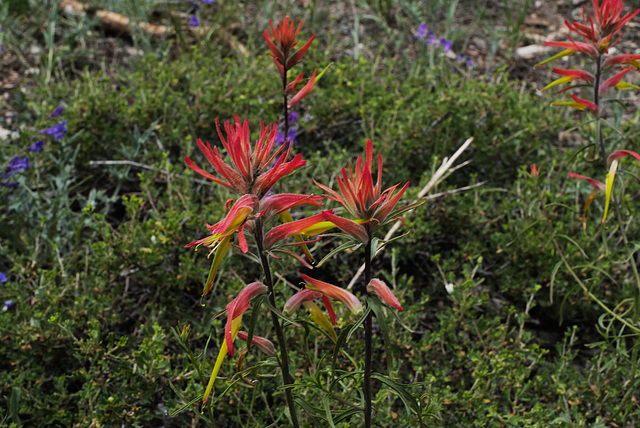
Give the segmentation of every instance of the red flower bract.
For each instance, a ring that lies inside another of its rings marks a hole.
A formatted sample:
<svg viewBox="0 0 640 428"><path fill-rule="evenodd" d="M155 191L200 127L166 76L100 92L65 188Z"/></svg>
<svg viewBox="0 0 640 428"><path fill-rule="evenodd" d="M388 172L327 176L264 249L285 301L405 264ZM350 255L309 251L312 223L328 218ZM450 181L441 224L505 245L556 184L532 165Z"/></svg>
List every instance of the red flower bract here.
<svg viewBox="0 0 640 428"><path fill-rule="evenodd" d="M268 30L264 31L263 35L270 49L270 54L279 71L280 75L283 76L285 72L301 61L307 51L315 38L315 35L300 49L294 53L293 51L297 46L297 42L296 38L302 26L302 21L300 21L297 29L295 29L294 20L290 20L289 16L285 16L284 20L278 22L275 29L270 19L269 23L271 30L271 35Z"/></svg>
<svg viewBox="0 0 640 428"><path fill-rule="evenodd" d="M228 139L223 138L217 118L216 123L219 136L232 161L230 165L224 162L217 148L206 145L199 139L196 141L199 147L220 177L212 175L196 165L188 156L184 158L189 167L201 175L215 182L231 189L242 195L251 193L261 199L277 181L297 168L306 164L299 153L291 161L287 161L290 151L290 146L285 149L283 145L272 154L277 133L277 126L274 122L272 129L261 122L260 135L252 151L251 149L248 119L241 123L237 114L233 126L230 121L223 123Z"/></svg>

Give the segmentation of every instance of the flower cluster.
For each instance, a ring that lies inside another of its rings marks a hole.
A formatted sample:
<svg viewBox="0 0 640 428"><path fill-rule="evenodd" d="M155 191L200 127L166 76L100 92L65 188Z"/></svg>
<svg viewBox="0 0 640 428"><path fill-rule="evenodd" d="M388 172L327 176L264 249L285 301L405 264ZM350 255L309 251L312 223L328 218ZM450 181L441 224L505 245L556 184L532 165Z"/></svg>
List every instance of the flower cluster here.
<svg viewBox="0 0 640 428"><path fill-rule="evenodd" d="M622 29L640 10L640 9L622 16L624 5L622 0L593 0L594 16L586 14L583 6L582 13L582 22L570 22L566 20L565 23L570 32L569 41L545 41L546 45L565 49L559 53L541 62L538 66L546 64L560 58L573 55L578 52L585 54L595 62L595 73L582 70L569 70L557 68L553 68L553 72L562 76L545 87L543 91L555 86L563 84L572 85L559 90L560 93L576 88L585 87L594 87L594 101L580 98L574 94L570 94L571 101L552 103L557 106L568 106L581 110L588 109L595 114L599 114L601 110L600 97L605 94L608 89L613 87L617 90L630 89L640 89L638 86L622 81L629 72L640 70L640 54L625 54L613 56L608 56L609 49L618 43L622 35ZM585 42L576 42L573 38L582 38ZM605 81L606 73L615 73L610 77Z"/></svg>
<svg viewBox="0 0 640 428"><path fill-rule="evenodd" d="M294 51L297 47L298 43L296 39L302 25L302 21L300 21L296 30L294 20L290 20L289 16L285 16L284 21L279 21L275 29L271 21L269 21L271 33L265 28L263 36L270 50L270 54L275 65L281 77L286 81L287 72L293 67L302 61L302 60L315 38L315 34L298 50ZM315 85L317 69L315 69L311 77L305 86L287 102L290 109L296 105L311 92ZM301 72L294 81L286 84L284 88L285 94L290 94L295 92L297 85L303 80L303 75Z"/></svg>
<svg viewBox="0 0 640 428"><path fill-rule="evenodd" d="M452 41L443 37L439 39L435 36L433 32L428 30L428 28L424 22L419 25L418 29L414 35L414 38L421 40L425 43L434 48L441 47L445 55L452 51L453 43ZM466 63L468 68L473 68L473 62L470 56L466 56L461 53L457 57L458 63Z"/></svg>
<svg viewBox="0 0 640 428"><path fill-rule="evenodd" d="M0 172L0 186L9 187L15 187L19 184L17 181L10 181L9 179L17 173L26 171L34 165L29 163L29 158L16 156L12 158L11 162L4 172ZM56 140L61 140L65 137L67 130L66 124L67 120L64 121L50 128L45 129L40 132L43 134L53 136ZM43 152L45 141L40 139L24 150L37 153ZM48 116L53 117L57 117L61 115L64 110L64 106L59 106Z"/></svg>

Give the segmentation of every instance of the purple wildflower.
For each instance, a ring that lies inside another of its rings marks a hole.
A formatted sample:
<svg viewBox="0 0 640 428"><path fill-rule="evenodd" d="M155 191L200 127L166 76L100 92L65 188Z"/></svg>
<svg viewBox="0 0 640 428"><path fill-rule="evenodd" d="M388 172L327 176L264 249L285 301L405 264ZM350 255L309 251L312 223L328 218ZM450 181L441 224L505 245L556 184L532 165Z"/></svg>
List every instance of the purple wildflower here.
<svg viewBox="0 0 640 428"><path fill-rule="evenodd" d="M43 151L44 145L45 144L44 140L39 140L26 149L27 151L31 151L39 153Z"/></svg>
<svg viewBox="0 0 640 428"><path fill-rule="evenodd" d="M288 116L288 123L290 124L294 123L297 119L298 118L298 114L294 111L292 111Z"/></svg>
<svg viewBox="0 0 640 428"><path fill-rule="evenodd" d="M459 63L460 63L464 62L465 58L465 57L462 53L460 54L459 54L457 58L458 62Z"/></svg>
<svg viewBox="0 0 640 428"><path fill-rule="evenodd" d="M211 4L215 3L215 0L201 0L200 4Z"/></svg>
<svg viewBox="0 0 640 428"><path fill-rule="evenodd" d="M288 134L288 141L292 143L292 144L296 144L297 143L296 136L296 129L294 128L290 128ZM275 140L274 144L277 145L282 145L285 141L284 132L277 134Z"/></svg>
<svg viewBox="0 0 640 428"><path fill-rule="evenodd" d="M471 58L471 57L468 56L466 61L468 68L472 68L473 66L473 62Z"/></svg>
<svg viewBox="0 0 640 428"><path fill-rule="evenodd" d="M62 114L64 110L64 107L61 105L60 104L50 115L50 117L56 117Z"/></svg>
<svg viewBox="0 0 640 428"><path fill-rule="evenodd" d="M13 175L15 172L24 171L31 167L31 166L28 161L27 157L22 158L18 157L14 157L11 162L9 166L10 171L11 170L9 175Z"/></svg>
<svg viewBox="0 0 640 428"><path fill-rule="evenodd" d="M197 16L196 15L192 15L190 20L189 22L189 26L193 27L197 27L200 26L200 23Z"/></svg>
<svg viewBox="0 0 640 428"><path fill-rule="evenodd" d="M419 27L415 35L414 34L414 38L417 38L424 39L427 33L428 29L425 23L423 22L422 22Z"/></svg>
<svg viewBox="0 0 640 428"><path fill-rule="evenodd" d="M42 130L41 133L52 136L58 141L63 140L67 131L67 127L66 126L67 120L64 120L64 121L52 127Z"/></svg>
<svg viewBox="0 0 640 428"><path fill-rule="evenodd" d="M7 278L5 274L2 272L0 272L0 283L4 283L7 282Z"/></svg>
<svg viewBox="0 0 640 428"><path fill-rule="evenodd" d="M444 38L444 37L440 39L440 44L443 48L444 53L448 53L451 50L452 46L452 41Z"/></svg>
<svg viewBox="0 0 640 428"><path fill-rule="evenodd" d="M7 311L10 307L14 306L14 301L13 303L12 299L9 299L4 302L4 306L3 311Z"/></svg>

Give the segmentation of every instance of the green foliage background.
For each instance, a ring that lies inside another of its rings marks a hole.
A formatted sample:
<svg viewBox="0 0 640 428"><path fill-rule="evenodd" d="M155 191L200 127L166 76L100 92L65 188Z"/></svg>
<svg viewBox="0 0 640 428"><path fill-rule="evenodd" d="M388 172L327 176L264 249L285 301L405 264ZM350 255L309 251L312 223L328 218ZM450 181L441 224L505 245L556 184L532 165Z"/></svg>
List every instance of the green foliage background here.
<svg viewBox="0 0 640 428"><path fill-rule="evenodd" d="M238 253L226 260L210 296L199 298L210 265L204 254L183 248L224 214L224 202L233 195L204 181L183 164L184 155L205 163L194 142L197 137L218 145L215 119L249 118L252 128L279 120L278 82L260 35L268 21L287 13L305 21L303 37L318 34L302 68L305 75L334 62L311 95L299 106L298 150L309 163L286 184L294 192L320 194L312 180L331 184L340 167L355 159L369 138L383 157L386 185L412 181L406 200L414 199L445 156L450 156L469 136L475 139L464 158L470 162L435 188L432 194L485 183L468 191L435 198L405 218L408 234L375 262L375 271L393 286L406 311L399 314L407 330L388 312L394 380L422 399L431 426L631 426L640 422L637 359L628 357L634 342L613 341L603 322L601 309L583 294L558 263L545 218L565 240L567 257L596 295L612 307L630 296L626 252L599 224L603 205L596 199L583 230L581 218L588 185L565 179L568 171L599 177L602 173L588 162L590 124L549 107L527 83L508 78L509 58L499 70L467 72L440 55L432 66L411 35L418 23L454 12L445 2L358 1L354 23L319 1L284 9L265 3L236 6L222 1L201 10L201 22L212 25L212 31L195 38L184 29L173 39L152 40L137 29L129 39L103 32L92 17L61 17L54 1L48 8L36 2L11 2L1 5L3 50L38 67L39 72L0 104L16 115L2 126L21 130L20 136L0 144L0 165L6 165L39 137L39 130L58 123L47 115L62 101L70 134L61 142L48 140L44 152L29 155L34 167L21 176L17 189L0 188L0 269L10 279L0 287L0 301L11 299L15 304L0 314L0 426L207 426L194 412L171 413L202 392L203 384L192 361L170 331L191 325L190 348L209 373L223 335L223 320L210 321L245 284L258 279L259 271ZM248 371L248 378L259 380L252 388L241 382L216 399L215 423L221 426L282 426L285 410L272 362ZM314 331L290 327L293 364L300 382L295 395L313 411L325 397L309 385L325 382L333 348L330 340ZM412 421L401 399L377 383L377 426L411 426ZM359 265L357 254L341 254L318 275L345 286ZM152 17L153 2L92 2L140 20ZM276 265L284 300L290 293L284 282L298 282L300 265L286 259ZM637 213L638 183L631 174L625 182L623 210ZM637 133L637 114L626 119L627 141L614 132L609 133L611 147L623 148ZM439 28L456 39L455 49L465 49L465 34L452 21ZM348 355L361 355L364 345L356 335L345 345ZM104 42L112 43L121 60L100 60ZM386 373L388 362L382 345L377 351L375 372ZM570 124L580 145L561 143L558 137ZM357 426L357 417L337 412L335 426ZM320 257L335 247L337 241L328 238L313 248ZM251 55L244 56L225 41L229 37L244 44ZM235 375L235 361L229 357L221 372L227 379ZM330 426L329 421L307 416L307 426ZM339 370L353 370L352 363L343 355L337 361ZM30 45L40 46L45 54L37 59L27 53ZM358 38L357 25L373 30L365 41ZM504 36L517 34L516 22L509 22ZM258 325L257 335L274 335L267 326ZM628 234L638 236L637 222L629 221ZM262 356L253 353L245 365L258 364ZM539 177L529 174L533 162L541 170ZM358 42L370 47L356 54ZM343 394L350 385L337 383ZM186 9L172 3L174 13ZM340 325L349 326L346 313Z"/></svg>

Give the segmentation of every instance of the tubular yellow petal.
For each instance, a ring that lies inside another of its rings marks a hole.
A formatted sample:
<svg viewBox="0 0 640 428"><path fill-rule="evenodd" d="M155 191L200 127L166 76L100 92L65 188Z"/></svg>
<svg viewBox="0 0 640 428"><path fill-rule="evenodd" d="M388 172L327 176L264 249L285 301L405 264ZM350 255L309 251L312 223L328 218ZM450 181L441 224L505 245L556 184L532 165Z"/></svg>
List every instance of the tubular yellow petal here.
<svg viewBox="0 0 640 428"><path fill-rule="evenodd" d="M321 221L303 230L302 229L302 234L306 236L314 236L336 227L334 223L327 221Z"/></svg>
<svg viewBox="0 0 640 428"><path fill-rule="evenodd" d="M322 312L320 308L314 303L310 301L303 302L303 303L310 313L310 319L316 323L330 334L334 342L338 339L335 331L331 323Z"/></svg>
<svg viewBox="0 0 640 428"><path fill-rule="evenodd" d="M231 240L232 236L229 235L222 240L218 245L215 253L210 271L202 295L206 295L210 291L213 286L215 276L220 265L226 254L231 246Z"/></svg>
<svg viewBox="0 0 640 428"><path fill-rule="evenodd" d="M560 102L552 103L552 105L557 106L567 106L572 107L581 111L586 109L586 106L580 103L574 101L571 101L567 102Z"/></svg>
<svg viewBox="0 0 640 428"><path fill-rule="evenodd" d="M575 80L575 78L571 76L564 76L552 82L542 89L542 91L544 91L550 88L560 84L568 83L574 80Z"/></svg>
<svg viewBox="0 0 640 428"><path fill-rule="evenodd" d="M562 57L574 55L575 51L570 49L567 49L557 54L552 57L545 60L535 65L537 66L541 66L551 62Z"/></svg>
<svg viewBox="0 0 640 428"><path fill-rule="evenodd" d="M614 86L616 90L635 89L639 89L640 91L640 87L623 81Z"/></svg>
<svg viewBox="0 0 640 428"><path fill-rule="evenodd" d="M284 211L278 215L279 220L283 223L288 223L294 221L289 211L288 211ZM309 262L313 264L314 260L306 244L300 244L302 250L306 257ZM301 234L293 234L294 238L299 242L303 242L304 240Z"/></svg>
<svg viewBox="0 0 640 428"><path fill-rule="evenodd" d="M215 380L227 353L227 345L226 340L224 340L219 352L217 359L208 384L203 397L203 407L206 403L214 385ZM241 316L232 321L232 338L235 339L241 327L242 316Z"/></svg>
<svg viewBox="0 0 640 428"><path fill-rule="evenodd" d="M610 199L612 191L612 188L618 164L618 160L614 159L611 163L610 169L606 177L606 194L605 199L606 197L605 208L602 223L605 223L610 203Z"/></svg>

